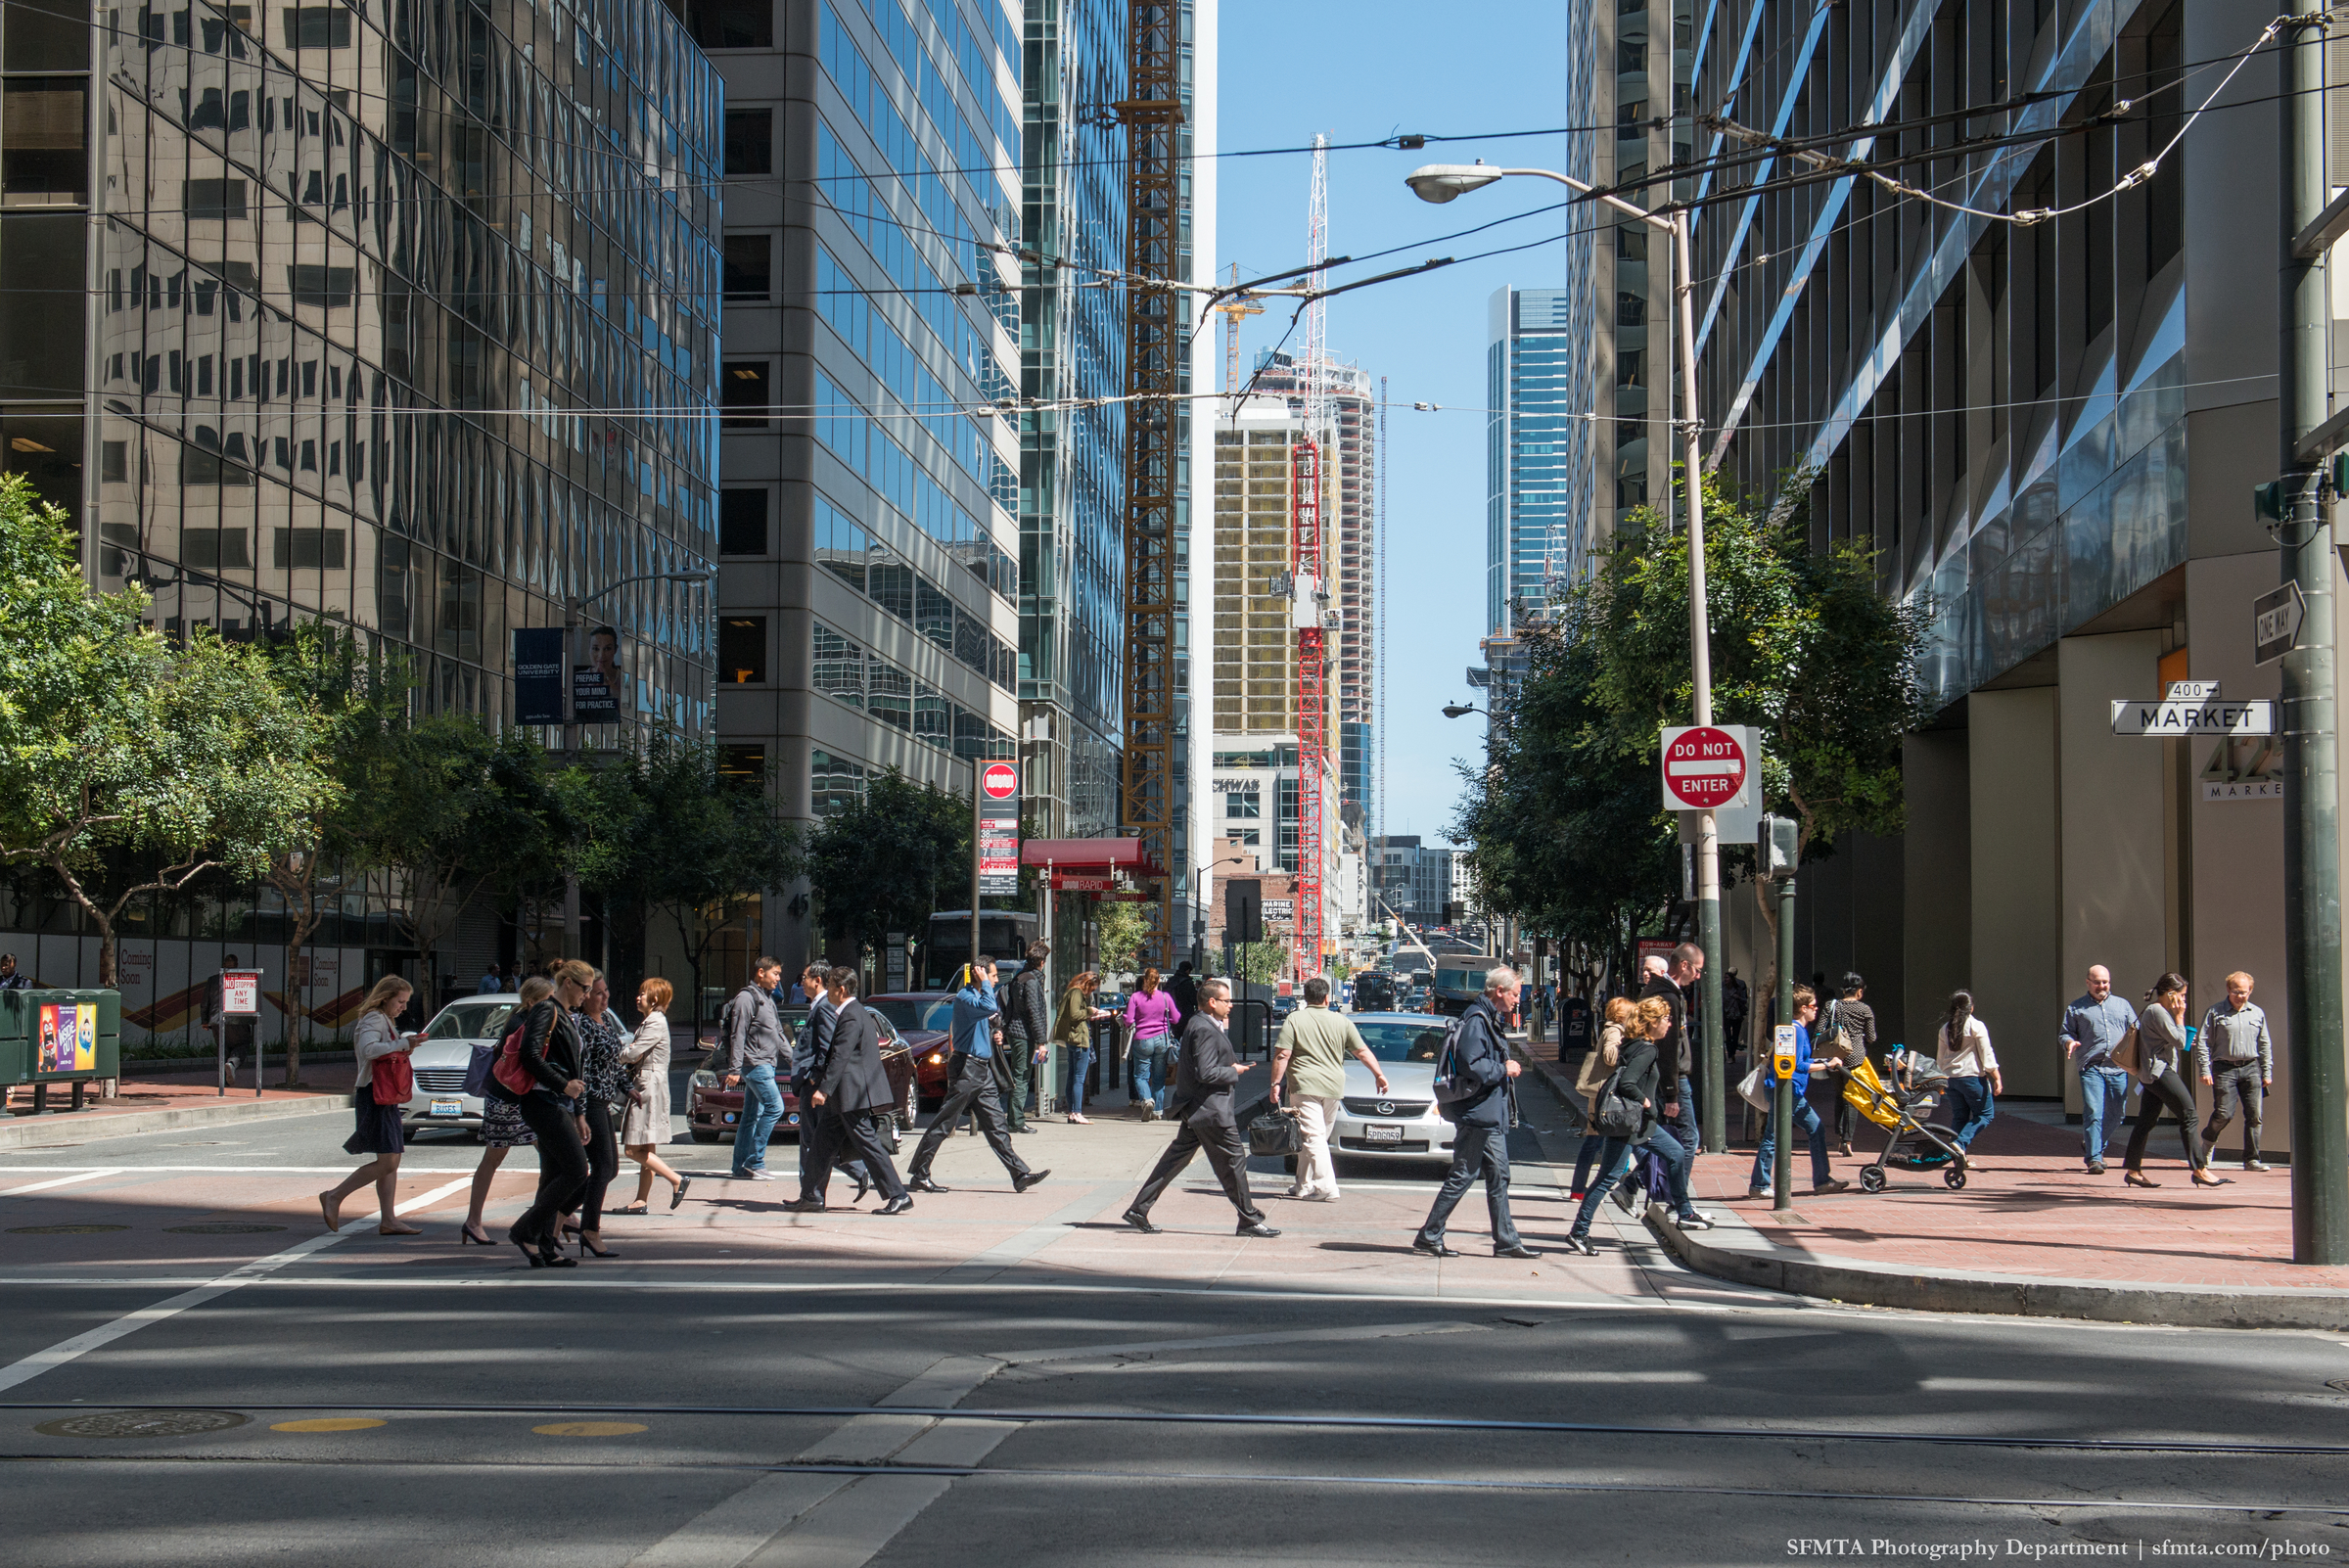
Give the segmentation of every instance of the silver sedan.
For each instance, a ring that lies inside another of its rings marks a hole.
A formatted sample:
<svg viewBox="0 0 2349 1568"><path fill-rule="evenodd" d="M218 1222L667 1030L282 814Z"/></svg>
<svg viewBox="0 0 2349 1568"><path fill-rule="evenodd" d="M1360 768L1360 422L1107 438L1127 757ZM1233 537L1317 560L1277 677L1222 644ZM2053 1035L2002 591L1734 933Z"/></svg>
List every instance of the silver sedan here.
<svg viewBox="0 0 2349 1568"><path fill-rule="evenodd" d="M1432 1084L1450 1021L1425 1014L1370 1013L1349 1015L1387 1075L1389 1089L1380 1094L1368 1069L1352 1056L1345 1063L1345 1094L1332 1135L1332 1158L1355 1156L1449 1165L1451 1158L1452 1128L1436 1110Z"/></svg>

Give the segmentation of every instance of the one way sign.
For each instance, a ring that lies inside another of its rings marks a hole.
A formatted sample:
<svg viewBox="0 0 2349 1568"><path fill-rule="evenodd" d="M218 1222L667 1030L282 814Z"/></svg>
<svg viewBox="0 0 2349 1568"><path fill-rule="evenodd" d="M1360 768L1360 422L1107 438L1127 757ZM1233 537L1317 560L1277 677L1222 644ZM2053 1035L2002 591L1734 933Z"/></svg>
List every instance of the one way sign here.
<svg viewBox="0 0 2349 1568"><path fill-rule="evenodd" d="M2305 615L2305 603L2297 581L2289 581L2255 600L2254 606L2255 664L2263 666L2280 660L2298 646L2298 636Z"/></svg>

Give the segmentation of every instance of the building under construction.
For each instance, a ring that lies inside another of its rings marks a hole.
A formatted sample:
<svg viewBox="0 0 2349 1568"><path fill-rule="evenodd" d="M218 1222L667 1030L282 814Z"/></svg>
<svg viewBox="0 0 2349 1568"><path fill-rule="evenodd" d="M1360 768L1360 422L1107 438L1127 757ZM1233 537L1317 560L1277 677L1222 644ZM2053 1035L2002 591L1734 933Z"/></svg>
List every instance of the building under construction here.
<svg viewBox="0 0 2349 1568"><path fill-rule="evenodd" d="M1376 385L1359 365L1324 355L1314 367L1324 407L1329 530L1325 570L1339 624L1334 634L1330 683L1334 688L1338 788L1342 814L1355 828L1361 828L1372 807L1377 667L1374 653L1377 617L1377 493ZM1283 398L1300 417L1305 411L1307 369L1303 355L1274 351L1257 367L1254 392Z"/></svg>

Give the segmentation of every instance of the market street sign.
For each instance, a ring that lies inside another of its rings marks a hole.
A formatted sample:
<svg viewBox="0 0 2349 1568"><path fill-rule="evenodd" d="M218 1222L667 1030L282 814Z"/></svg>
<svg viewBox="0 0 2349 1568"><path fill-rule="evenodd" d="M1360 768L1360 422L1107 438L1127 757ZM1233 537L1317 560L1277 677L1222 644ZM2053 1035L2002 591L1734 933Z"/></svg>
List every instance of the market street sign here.
<svg viewBox="0 0 2349 1568"><path fill-rule="evenodd" d="M2180 700L2145 701L2112 700L2112 731L2117 735L2146 735L2158 738L2227 735L2269 735L2274 733L2274 704L2268 700L2224 702Z"/></svg>
<svg viewBox="0 0 2349 1568"><path fill-rule="evenodd" d="M2305 603L2297 581L2289 581L2254 601L2254 664L2263 666L2280 660L2299 645L2298 636L2305 615Z"/></svg>

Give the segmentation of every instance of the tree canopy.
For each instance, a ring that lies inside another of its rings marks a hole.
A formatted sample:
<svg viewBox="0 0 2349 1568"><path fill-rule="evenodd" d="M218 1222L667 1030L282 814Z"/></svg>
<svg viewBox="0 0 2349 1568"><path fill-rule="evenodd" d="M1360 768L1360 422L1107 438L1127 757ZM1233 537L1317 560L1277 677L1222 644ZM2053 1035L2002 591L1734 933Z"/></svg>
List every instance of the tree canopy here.
<svg viewBox="0 0 2349 1568"><path fill-rule="evenodd" d="M854 940L860 947L879 947L892 932L919 934L938 907L960 907L968 902L972 860L972 807L967 800L931 785L914 783L893 768L869 778L859 800L822 819L808 839L807 873L819 902L818 920L828 936Z"/></svg>
<svg viewBox="0 0 2349 1568"><path fill-rule="evenodd" d="M76 537L62 510L36 505L23 479L0 477L0 862L42 867L88 916L100 937L100 985L115 985L115 922L132 899L178 893L209 871L255 878L341 798L323 761L327 733L312 703L277 680L262 650L222 640L205 627L174 643L146 623L150 601L139 588L93 595L78 570Z"/></svg>
<svg viewBox="0 0 2349 1568"><path fill-rule="evenodd" d="M1635 510L1592 577L1570 592L1556 619L1522 630L1529 670L1492 743L1491 765L1469 769L1455 835L1491 906L1623 962L1633 936L1668 910L1678 895L1676 824L1660 801L1660 730L1692 721L1694 684L1688 638L1687 538L1654 509ZM1763 730L1765 806L1799 817L1805 853L1819 853L1848 831L1894 834L1902 828L1901 740L1930 716L1918 671L1927 607L1890 600L1876 589L1874 553L1851 540L1814 551L1808 543L1807 474L1784 477L1785 505L1765 510L1713 475L1703 480L1714 721Z"/></svg>

